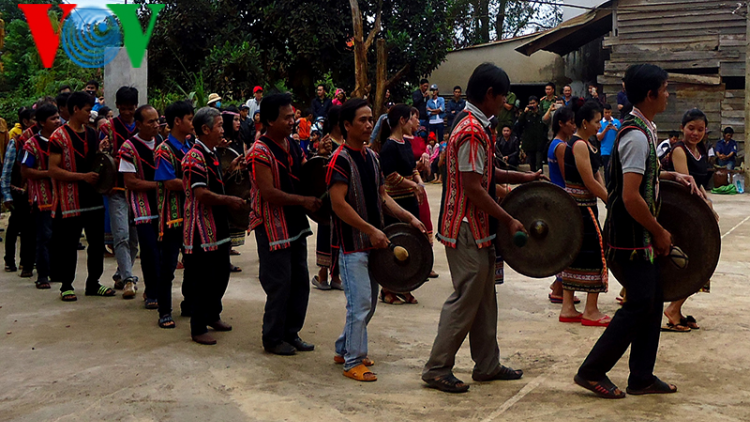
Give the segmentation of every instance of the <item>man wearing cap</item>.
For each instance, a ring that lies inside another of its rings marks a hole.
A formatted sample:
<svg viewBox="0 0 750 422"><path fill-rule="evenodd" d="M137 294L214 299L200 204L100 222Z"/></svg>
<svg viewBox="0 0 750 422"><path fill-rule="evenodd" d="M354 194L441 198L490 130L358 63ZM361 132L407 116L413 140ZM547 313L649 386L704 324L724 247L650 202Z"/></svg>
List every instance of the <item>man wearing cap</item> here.
<svg viewBox="0 0 750 422"><path fill-rule="evenodd" d="M444 129L444 123L443 119L445 115L445 99L439 96L438 84L433 84L430 86L431 98L427 101L426 108L429 118L429 132L433 132L436 133L438 139L442 141ZM422 118L421 114L419 118Z"/></svg>
<svg viewBox="0 0 750 422"><path fill-rule="evenodd" d="M260 110L260 104L263 97L263 88L260 86L255 86L253 90L253 94L254 98L249 99L246 103L249 109L248 116L254 116L256 112Z"/></svg>
<svg viewBox="0 0 750 422"><path fill-rule="evenodd" d="M217 109L220 109L221 105L221 100L222 98L216 93L211 93L208 98L207 106L212 107Z"/></svg>

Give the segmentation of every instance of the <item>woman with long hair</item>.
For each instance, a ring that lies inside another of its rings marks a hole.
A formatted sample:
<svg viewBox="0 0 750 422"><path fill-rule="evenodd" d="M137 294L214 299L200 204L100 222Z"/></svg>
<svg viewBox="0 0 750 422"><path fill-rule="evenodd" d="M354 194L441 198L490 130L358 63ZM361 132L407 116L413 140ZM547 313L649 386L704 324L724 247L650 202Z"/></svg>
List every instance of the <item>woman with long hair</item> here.
<svg viewBox="0 0 750 422"><path fill-rule="evenodd" d="M555 111L552 121L552 130L555 135L549 147L547 156L549 169L550 181L561 188L565 189L564 164L565 151L567 148L567 143L576 131L575 113L571 107L563 107ZM551 287L552 292L547 296L552 303L563 303L563 291L561 274L558 274ZM579 303L581 300L574 296L574 303Z"/></svg>
<svg viewBox="0 0 750 422"><path fill-rule="evenodd" d="M685 113L682 120L681 129L683 136L682 140L677 142L672 148L669 164L667 169L675 172L692 176L705 196L705 187L710 180L708 155L705 143L706 131L708 123L705 113L698 109L692 109ZM682 313L682 308L687 298L672 302L666 307L664 313L668 322L662 327L662 331L687 332L701 328L692 315L685 316ZM710 292L710 279L700 291L704 292ZM711 202L709 200L708 205L713 209Z"/></svg>
<svg viewBox="0 0 750 422"><path fill-rule="evenodd" d="M330 221L318 223L316 246L316 264L319 268L318 274L312 277L311 283L314 287L320 290L343 290L342 282L339 276L339 271L338 266L334 265L332 254L331 241L331 226ZM319 142L317 148L318 156L323 156L329 158L336 149L344 142L339 125L339 117L341 106L334 106L329 109L323 127L324 135ZM331 280L328 279L330 269Z"/></svg>
<svg viewBox="0 0 750 422"><path fill-rule="evenodd" d="M239 131L241 123L239 111L235 106L228 106L222 113L222 123L224 131L223 142L217 148L227 148L233 151L239 156L245 156L245 148L243 144L239 139ZM244 245L247 229L248 228L234 227L230 226L230 235L232 248L230 250L230 255L240 255L240 253L233 248ZM230 263L230 272L242 272L241 268ZM224 174L222 179L227 180L229 174Z"/></svg>
<svg viewBox="0 0 750 422"><path fill-rule="evenodd" d="M599 171L601 161L597 146L589 139L598 133L602 114L599 104L594 101L589 101L581 105L582 99L573 103L577 130L567 142L564 154L564 173L565 188L577 202L584 223L583 244L574 262L562 272L563 302L559 318L559 322L580 323L585 326L607 326L612 319L598 310L598 294L608 290L608 272L605 259L603 239L598 218L598 208L597 199L607 202L607 191ZM588 292L584 313L577 312L574 302L574 291Z"/></svg>
<svg viewBox="0 0 750 422"><path fill-rule="evenodd" d="M405 104L397 104L390 109L385 124L381 125L380 135L372 145L374 151L379 153L381 166L385 179L385 188L387 193L402 207L418 218L420 214L419 205L425 194L424 186L419 175L411 146L404 135L412 134L419 124L418 119L413 118L412 108ZM399 295L382 288L380 297L383 302L390 304L417 303L416 298L410 293L399 294ZM385 219L386 226L401 221L386 214Z"/></svg>

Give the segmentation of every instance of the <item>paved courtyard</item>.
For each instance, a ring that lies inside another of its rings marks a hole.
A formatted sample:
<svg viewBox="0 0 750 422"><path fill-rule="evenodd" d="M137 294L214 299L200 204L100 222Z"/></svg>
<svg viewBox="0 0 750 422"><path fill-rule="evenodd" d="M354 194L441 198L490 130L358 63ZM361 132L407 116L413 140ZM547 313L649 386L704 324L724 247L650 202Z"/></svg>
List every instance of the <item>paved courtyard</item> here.
<svg viewBox="0 0 750 422"><path fill-rule="evenodd" d="M436 332L441 305L452 290L443 246L435 245L435 269L441 275L415 292L420 304L395 306L380 304L369 329L370 351L379 379L374 383L358 383L342 376L341 367L333 364L333 344L344 324L345 301L342 291L311 291L307 321L300 337L316 345L316 351L287 358L266 354L261 347L261 322L265 297L257 278L258 260L253 236L232 260L245 271L233 275L224 302L223 318L235 326L233 332L217 333L218 346L201 346L190 341L188 319L176 315L176 330L158 329L156 311L144 310L142 300L83 297L84 254L79 254L78 303L61 302L57 283L48 291L37 291L30 280L0 272L0 421L389 421L680 421L750 421L750 287L750 195L714 196L724 242L720 265L712 280L712 293L697 295L686 303L685 311L697 318L703 329L687 333L663 333L656 369L657 375L680 388L674 396L631 397L618 401L599 400L573 384L572 376L603 329L557 322L559 307L546 300L551 279L531 279L506 270L506 283L496 289L499 305L498 334L502 363L526 371L523 380L472 384L468 394L450 395L425 388L419 377ZM456 376L470 382L472 363L467 341L457 357ZM610 292L600 297L600 308L611 316L618 308L615 298L621 287L611 277ZM623 359L611 373L612 380L624 389L627 378L627 359ZM434 219L438 218L439 187L428 186ZM113 258L106 258L104 282L108 284L116 264ZM310 271L316 271L313 236L308 241ZM173 303L179 308L181 274L178 270Z"/></svg>

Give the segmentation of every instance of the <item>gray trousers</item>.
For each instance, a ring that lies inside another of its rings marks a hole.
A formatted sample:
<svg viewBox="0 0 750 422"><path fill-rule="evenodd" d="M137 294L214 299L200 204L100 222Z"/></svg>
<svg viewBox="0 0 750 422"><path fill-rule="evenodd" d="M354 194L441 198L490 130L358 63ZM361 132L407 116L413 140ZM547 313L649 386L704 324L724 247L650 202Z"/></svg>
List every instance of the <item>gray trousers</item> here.
<svg viewBox="0 0 750 422"><path fill-rule="evenodd" d="M113 239L113 248L118 268L113 278L119 278L123 280L133 277L132 270L138 251L138 241L137 232L126 196L123 191L114 191L109 196L109 205L110 223Z"/></svg>
<svg viewBox="0 0 750 422"><path fill-rule="evenodd" d="M494 246L480 249L477 247L468 224L464 222L461 226L456 248L446 247L446 253L454 289L442 308L437 334L429 359L422 372L422 379L426 380L451 374L455 361L455 357L465 338L469 335L471 355L475 363L473 375L486 376L496 375L500 368L497 335L497 303L494 278L495 258Z"/></svg>

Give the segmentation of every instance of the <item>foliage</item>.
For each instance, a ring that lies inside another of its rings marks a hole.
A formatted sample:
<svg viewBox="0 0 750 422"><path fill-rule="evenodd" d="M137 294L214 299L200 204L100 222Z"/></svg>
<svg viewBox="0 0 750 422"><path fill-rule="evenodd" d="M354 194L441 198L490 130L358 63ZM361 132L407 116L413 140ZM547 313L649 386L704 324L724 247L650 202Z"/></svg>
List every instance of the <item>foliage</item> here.
<svg viewBox="0 0 750 422"><path fill-rule="evenodd" d="M332 77L332 73L329 71L322 75L322 79L318 79L315 83L315 88L320 85L323 85L327 94L325 95L328 97L332 97L335 92L336 87Z"/></svg>
<svg viewBox="0 0 750 422"><path fill-rule="evenodd" d="M84 69L73 63L63 51L59 48L53 68L47 69L43 68L36 46L30 33L28 25L21 14L21 18L6 22L6 36L4 49L1 57L4 71L0 76L0 115L7 120L15 122L17 118L17 109L23 106L29 106L40 97L46 95L56 95L62 85L69 85L74 90L83 88L86 81L93 79L102 80L101 69ZM54 30L59 27L60 14L59 10L52 9L49 13ZM7 13L6 0L0 0L0 9Z"/></svg>
<svg viewBox="0 0 750 422"><path fill-rule="evenodd" d="M562 21L562 1L555 0L548 3L556 3L560 5L543 4L519 0L455 0L452 4L451 15L453 31L453 48L461 48L473 45L510 38L554 27Z"/></svg>

